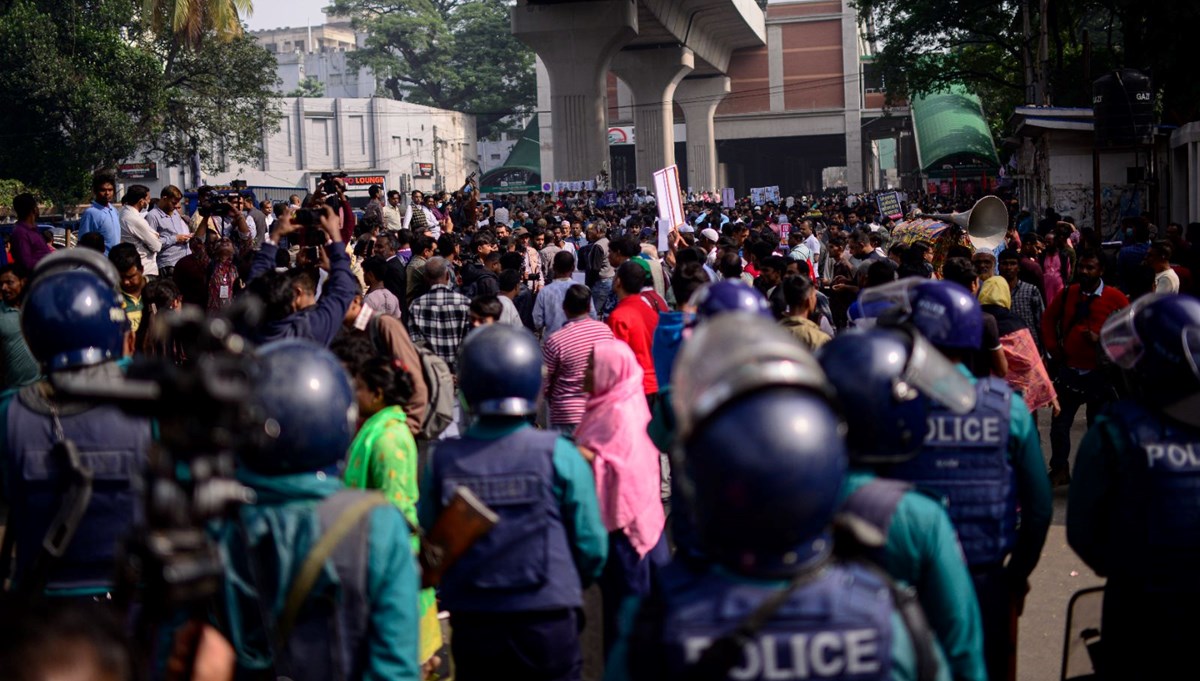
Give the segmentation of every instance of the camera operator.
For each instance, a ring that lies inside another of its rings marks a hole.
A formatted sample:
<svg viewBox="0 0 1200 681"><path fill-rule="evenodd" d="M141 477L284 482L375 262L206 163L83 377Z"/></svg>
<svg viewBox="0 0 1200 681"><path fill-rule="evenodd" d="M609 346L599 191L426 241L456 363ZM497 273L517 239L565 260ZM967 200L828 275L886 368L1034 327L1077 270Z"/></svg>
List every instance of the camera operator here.
<svg viewBox="0 0 1200 681"><path fill-rule="evenodd" d="M270 233L255 256L248 279L250 291L261 298L265 307L263 322L246 334L258 344L289 337L307 338L327 347L332 342L356 293L357 283L350 269L349 257L342 239L343 228L341 221L330 206L322 205L302 213L288 209L274 222ZM315 220L313 227L318 227L328 240L323 247L308 245L308 249L324 248L329 265L329 274L319 301L298 284L296 271L277 273L274 269L279 240L300 230L303 225L296 217Z"/></svg>
<svg viewBox="0 0 1200 681"><path fill-rule="evenodd" d="M61 250L44 258L32 277L22 311L22 327L32 352L48 378L26 387L0 405L0 424L4 424L0 455L5 464L10 508L0 561L0 570L6 573L15 550L14 587L27 594L85 598L104 595L112 590L116 552L120 541L143 512L132 478L145 467L151 440L150 420L129 416L112 404L94 405L63 400L52 385L58 380L117 381L123 377L117 362L132 350L132 336L117 287L119 276L112 264L100 254L84 249ZM42 547L46 539L63 552L50 552ZM77 513L76 520L58 521Z"/></svg>
<svg viewBox="0 0 1200 681"><path fill-rule="evenodd" d="M239 193L223 197L210 188L202 187L199 193L197 231L212 232L220 236L230 238L241 251L254 242L256 235L255 225L247 219L243 207L243 198Z"/></svg>
<svg viewBox="0 0 1200 681"><path fill-rule="evenodd" d="M339 216L341 223L341 241L349 243L352 238L357 220L352 207L346 196L345 173L335 176L323 176L321 189L326 201L335 198L340 205Z"/></svg>

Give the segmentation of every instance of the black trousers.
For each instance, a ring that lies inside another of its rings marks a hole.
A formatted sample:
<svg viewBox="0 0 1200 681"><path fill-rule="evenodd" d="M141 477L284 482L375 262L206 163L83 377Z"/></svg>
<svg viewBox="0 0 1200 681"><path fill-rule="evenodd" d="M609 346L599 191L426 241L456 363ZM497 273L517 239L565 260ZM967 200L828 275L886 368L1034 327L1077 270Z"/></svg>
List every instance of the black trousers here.
<svg viewBox="0 0 1200 681"><path fill-rule="evenodd" d="M984 657L989 679L993 681L1008 681L1014 672L1016 648L1016 617L1013 597L1004 568L1000 564L987 569L972 569L972 576L981 613L984 643Z"/></svg>
<svg viewBox="0 0 1200 681"><path fill-rule="evenodd" d="M582 657L579 636L579 617L575 609L563 609L543 612L475 613L451 614L451 650L456 681L495 681L501 679L511 679L523 681L579 681L582 674Z"/></svg>

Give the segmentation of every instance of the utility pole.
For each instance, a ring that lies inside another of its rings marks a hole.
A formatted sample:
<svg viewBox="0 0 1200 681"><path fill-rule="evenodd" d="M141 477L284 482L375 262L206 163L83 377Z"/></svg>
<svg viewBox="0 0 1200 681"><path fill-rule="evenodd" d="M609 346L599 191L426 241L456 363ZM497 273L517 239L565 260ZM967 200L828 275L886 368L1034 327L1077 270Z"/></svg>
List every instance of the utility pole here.
<svg viewBox="0 0 1200 681"><path fill-rule="evenodd" d="M1038 54L1039 74L1038 78L1039 94L1037 104L1041 106L1050 106L1049 61L1048 30L1049 18L1049 0L1040 0L1040 20Z"/></svg>
<svg viewBox="0 0 1200 681"><path fill-rule="evenodd" d="M1038 100L1035 88L1035 78L1032 48L1031 47L1032 37L1030 0L1022 0L1022 53L1025 81L1025 104L1035 104Z"/></svg>

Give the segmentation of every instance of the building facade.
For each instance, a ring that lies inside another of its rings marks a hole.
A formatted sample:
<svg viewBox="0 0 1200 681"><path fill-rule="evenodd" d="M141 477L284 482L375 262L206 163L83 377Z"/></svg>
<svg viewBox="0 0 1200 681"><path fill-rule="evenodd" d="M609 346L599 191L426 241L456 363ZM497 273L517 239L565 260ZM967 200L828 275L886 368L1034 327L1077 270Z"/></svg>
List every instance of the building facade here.
<svg viewBox="0 0 1200 681"><path fill-rule="evenodd" d="M280 94L292 93L306 78L313 78L324 87L323 96L330 98L361 98L375 96L378 86L374 73L368 68L355 68L350 62L349 54L358 49L364 39L363 35L355 32L348 20L326 20L324 24L294 28L288 27L250 32L254 39L277 59L278 90Z"/></svg>
<svg viewBox="0 0 1200 681"><path fill-rule="evenodd" d="M279 100L282 114L278 131L264 140L264 160L256 166L230 168L228 172L201 177L204 184L225 185L236 179L245 180L249 186L294 188L301 194L314 187L323 172L347 172L350 197L355 204L365 203L370 184L381 184L385 189L434 191L459 189L470 173L479 171L474 116L379 97L352 99L312 98L284 98ZM156 192L166 184L195 189L185 168L157 169L154 179L137 180Z"/></svg>

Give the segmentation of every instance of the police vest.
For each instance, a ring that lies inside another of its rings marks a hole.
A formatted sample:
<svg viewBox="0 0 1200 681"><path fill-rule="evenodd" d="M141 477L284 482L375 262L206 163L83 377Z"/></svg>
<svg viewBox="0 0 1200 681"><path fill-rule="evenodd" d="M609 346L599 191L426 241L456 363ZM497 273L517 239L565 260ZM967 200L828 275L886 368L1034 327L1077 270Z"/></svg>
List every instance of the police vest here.
<svg viewBox="0 0 1200 681"><path fill-rule="evenodd" d="M111 587L118 546L133 525L141 521L143 508L132 484L145 466L152 434L149 420L130 417L116 407L105 405L59 416L65 437L76 444L83 464L93 473L93 490L89 505L67 551L47 577L47 589L82 589L107 590ZM57 443L51 419L35 385L26 388L10 401L7 414L7 448L11 498L10 525L16 532L16 574L18 581L39 554L46 530L59 511L66 486L68 466L50 454Z"/></svg>
<svg viewBox="0 0 1200 681"><path fill-rule="evenodd" d="M443 506L450 501L457 486L465 486L500 516L498 524L444 573L439 592L442 603L452 612L499 612L581 607L582 601L581 585L554 487L553 453L558 434L523 427L506 436L492 441L469 438L439 442L432 456L434 489L440 494Z"/></svg>
<svg viewBox="0 0 1200 681"><path fill-rule="evenodd" d="M1126 453L1131 457L1122 468L1126 473L1117 480L1118 496L1112 508L1115 520L1113 534L1119 548L1112 557L1112 574L1135 578L1151 591L1200 593L1200 582L1195 578L1200 569L1200 431L1171 421L1131 401L1121 401L1110 406L1105 413L1130 439L1133 451Z"/></svg>
<svg viewBox="0 0 1200 681"><path fill-rule="evenodd" d="M743 646L742 658L726 676L737 681L793 679L852 679L859 681L890 679L892 660L892 616L895 611L889 588L880 578L856 564L830 564L813 581L798 588L750 642ZM691 572L675 562L661 572L663 615L661 650L666 657L665 678L679 678L687 667L696 663L711 644L734 630L781 587L737 579L712 570L701 573Z"/></svg>
<svg viewBox="0 0 1200 681"><path fill-rule="evenodd" d="M928 418L928 432L923 449L918 456L887 471L887 477L908 481L942 499L956 530L968 565L974 568L1002 563L1016 540L1016 499L1014 475L1008 451L1012 391L1002 380L988 377L976 382L977 402L973 411L965 415L956 415L943 408L932 409Z"/></svg>

